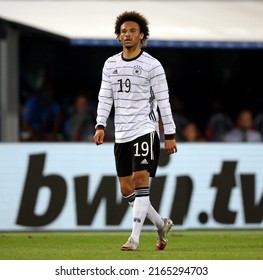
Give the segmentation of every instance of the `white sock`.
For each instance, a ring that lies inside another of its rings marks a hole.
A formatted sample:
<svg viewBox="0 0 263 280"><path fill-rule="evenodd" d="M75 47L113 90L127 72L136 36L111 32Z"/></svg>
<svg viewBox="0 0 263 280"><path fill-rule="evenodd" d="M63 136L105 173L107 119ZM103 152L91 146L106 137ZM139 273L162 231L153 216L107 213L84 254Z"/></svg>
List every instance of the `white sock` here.
<svg viewBox="0 0 263 280"><path fill-rule="evenodd" d="M151 204L150 205L148 211L147 218L149 218L149 219L156 227L158 229L162 228L164 226L164 222L162 218L159 213L155 210Z"/></svg>
<svg viewBox="0 0 263 280"><path fill-rule="evenodd" d="M164 226L164 222L161 216L160 215L154 208L150 203L147 215L147 217L156 227L158 229L162 228ZM135 197L135 193L132 193L131 195L124 197L133 208Z"/></svg>
<svg viewBox="0 0 263 280"><path fill-rule="evenodd" d="M133 227L131 235L132 239L136 242L139 243L140 234L147 214L149 209L150 202L149 197L149 189L150 188L147 187L143 188L139 188L135 190L135 194L136 196L133 207Z"/></svg>

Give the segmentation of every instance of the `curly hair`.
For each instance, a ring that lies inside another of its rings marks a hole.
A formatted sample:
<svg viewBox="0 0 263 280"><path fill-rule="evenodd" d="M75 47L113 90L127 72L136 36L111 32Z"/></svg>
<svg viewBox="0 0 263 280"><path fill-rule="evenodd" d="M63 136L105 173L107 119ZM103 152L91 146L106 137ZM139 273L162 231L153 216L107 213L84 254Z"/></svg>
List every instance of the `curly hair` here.
<svg viewBox="0 0 263 280"><path fill-rule="evenodd" d="M132 21L137 23L140 27L140 32L144 33L144 36L141 42L143 46L146 42L149 36L149 26L148 28L149 23L147 19L142 15L139 13L135 11L125 11L116 18L115 27L115 33L117 37L118 38L120 34L120 29L122 24L127 21Z"/></svg>

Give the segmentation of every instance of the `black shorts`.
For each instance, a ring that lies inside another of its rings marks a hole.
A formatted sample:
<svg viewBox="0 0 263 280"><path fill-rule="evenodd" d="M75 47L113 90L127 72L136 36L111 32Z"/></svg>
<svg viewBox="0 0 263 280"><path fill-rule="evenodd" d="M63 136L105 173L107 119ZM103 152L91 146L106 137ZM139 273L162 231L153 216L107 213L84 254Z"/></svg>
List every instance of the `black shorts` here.
<svg viewBox="0 0 263 280"><path fill-rule="evenodd" d="M138 171L144 170L148 170L150 174L150 177L155 177L156 172L158 164L159 157L160 151L160 141L157 132L152 132L137 138L132 141L124 143L115 143L114 148L115 161L116 169L118 177L122 177L132 175L133 172Z"/></svg>

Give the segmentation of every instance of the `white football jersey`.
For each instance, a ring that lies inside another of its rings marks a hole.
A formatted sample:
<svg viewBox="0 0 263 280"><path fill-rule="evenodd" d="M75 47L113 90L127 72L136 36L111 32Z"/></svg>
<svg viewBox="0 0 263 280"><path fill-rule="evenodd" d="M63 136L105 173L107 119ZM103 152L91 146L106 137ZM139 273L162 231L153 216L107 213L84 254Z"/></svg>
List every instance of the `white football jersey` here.
<svg viewBox="0 0 263 280"><path fill-rule="evenodd" d="M165 135L175 135L175 126L171 111L169 100L168 86L165 73L163 68L159 61L144 51L142 51L138 56L128 61L122 57L122 52L108 58L105 62L102 73L102 79L101 86L98 98L97 119L96 128L99 124L105 127L113 104L114 106L115 143L121 143L128 142L138 137L153 131L159 132L159 116L157 108L159 109L163 124Z"/></svg>

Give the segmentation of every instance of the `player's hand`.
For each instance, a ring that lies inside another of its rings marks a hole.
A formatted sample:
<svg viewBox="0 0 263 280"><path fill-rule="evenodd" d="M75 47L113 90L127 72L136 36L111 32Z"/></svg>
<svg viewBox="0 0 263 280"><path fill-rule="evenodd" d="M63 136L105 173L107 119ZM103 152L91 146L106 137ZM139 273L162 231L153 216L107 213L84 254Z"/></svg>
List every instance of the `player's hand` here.
<svg viewBox="0 0 263 280"><path fill-rule="evenodd" d="M176 140L174 139L170 140L165 140L165 149L167 154L170 155L177 152Z"/></svg>
<svg viewBox="0 0 263 280"><path fill-rule="evenodd" d="M103 144L105 133L103 129L97 129L94 136L93 137L93 141L97 144L95 145L99 145Z"/></svg>

